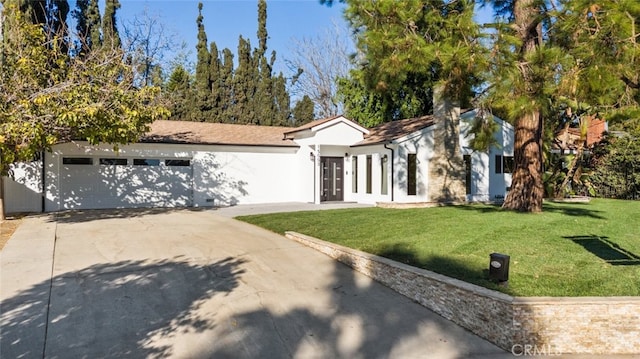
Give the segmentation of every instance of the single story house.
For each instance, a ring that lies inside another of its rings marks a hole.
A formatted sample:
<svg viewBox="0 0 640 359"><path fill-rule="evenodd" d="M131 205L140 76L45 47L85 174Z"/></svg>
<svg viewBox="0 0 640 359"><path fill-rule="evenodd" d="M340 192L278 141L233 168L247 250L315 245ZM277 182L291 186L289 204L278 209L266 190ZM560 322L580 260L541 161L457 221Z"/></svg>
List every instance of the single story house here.
<svg viewBox="0 0 640 359"><path fill-rule="evenodd" d="M513 127L502 120L493 117L501 129L494 134L498 145L486 152L473 152L468 146L468 132L477 111L453 110L453 116L429 116L390 122L368 129L340 115L316 121L294 128L173 121L158 121L153 123L149 132L137 143L120 146L118 152L109 144L94 146L81 141L58 144L34 162L13 164L11 178L5 178L5 212L48 212L75 209L132 208L139 207L221 206L258 203L348 201L364 203L392 202L397 203L465 201L491 201L503 199L511 180L508 163L513 153Z"/></svg>

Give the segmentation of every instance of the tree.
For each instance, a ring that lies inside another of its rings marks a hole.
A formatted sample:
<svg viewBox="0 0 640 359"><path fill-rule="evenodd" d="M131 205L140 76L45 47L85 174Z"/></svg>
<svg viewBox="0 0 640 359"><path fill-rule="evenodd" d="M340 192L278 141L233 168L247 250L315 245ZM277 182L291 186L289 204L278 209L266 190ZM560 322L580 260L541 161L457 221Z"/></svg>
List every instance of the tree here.
<svg viewBox="0 0 640 359"><path fill-rule="evenodd" d="M426 3L415 1L405 1L400 5L396 2L367 2L349 1L345 14L356 35L356 45L361 54L357 70L351 70L349 81L341 81L341 92L351 106L345 106L348 113L359 112L376 112L379 118L387 121L428 114L433 111L433 87L443 86L446 95L463 106L467 106L473 93L472 89L480 83L479 74L484 64L483 55L485 50L480 43L479 27L473 21L473 1L433 1ZM353 102L347 98L359 92L367 99L363 102ZM364 105L364 108L353 108L353 105ZM372 93L365 95L361 90Z"/></svg>
<svg viewBox="0 0 640 359"><path fill-rule="evenodd" d="M254 60L251 54L251 46L249 41L240 36L238 47L238 65L234 72L233 79L233 83L234 101L232 111L232 123L244 124L251 123L256 124L256 118L252 101L255 97L256 79L257 70L254 64Z"/></svg>
<svg viewBox="0 0 640 359"><path fill-rule="evenodd" d="M94 46L98 47L102 45L101 36L101 22L98 3L98 0L76 0L76 8L72 12L72 17L74 17L76 21L76 29L78 37L77 39L80 43L76 45L76 52L79 54L87 54Z"/></svg>
<svg viewBox="0 0 640 359"><path fill-rule="evenodd" d="M513 172L511 188L502 207L519 211L536 212L542 211L542 201L544 196L542 147L543 143L543 104L548 96L545 86L549 83L544 67L553 53L544 48L542 29L542 23L545 17L539 0L514 0L508 4L512 21L507 25L498 28L498 35L494 45L496 55L494 61L495 65L491 68L494 81L490 94L496 106L506 108L515 129L514 156L515 167ZM504 37L508 41L501 41Z"/></svg>
<svg viewBox="0 0 640 359"><path fill-rule="evenodd" d="M272 123L263 123L265 124L275 126L286 126L290 124L291 115L290 98L286 85L287 80L281 72L280 74L272 79L274 108Z"/></svg>
<svg viewBox="0 0 640 359"><path fill-rule="evenodd" d="M607 197L627 199L640 199L640 141L633 135L627 135L619 138L612 136L607 137L604 141L597 145L591 158L591 167L594 168L594 173L590 177L591 184L595 189L596 194L601 197Z"/></svg>
<svg viewBox="0 0 640 359"><path fill-rule="evenodd" d="M170 98L171 119L180 120L189 119L193 112L192 104L193 105L191 81L191 76L187 70L181 65L176 65L170 75L166 85L166 92L171 95L166 97Z"/></svg>
<svg viewBox="0 0 640 359"><path fill-rule="evenodd" d="M407 100L413 97L412 89L403 85L413 75L418 74L425 88L444 86L446 97L463 105L474 98L474 90L480 92L476 99L483 108L498 110L515 126L515 166L511 188L503 206L508 209L530 212L541 212L543 195L543 149L545 122L554 121L562 110L587 106L592 110L584 116L599 114L613 121L640 117L639 96L640 83L637 70L640 66L637 24L640 18L640 3L632 0L575 1L563 0L556 2L541 0L487 0L497 11L496 22L485 26L491 31L484 31L472 22L473 1L431 1L426 4L407 0L401 6L396 3L347 1L347 16L357 35L358 47L364 54L365 66L350 75L350 93L368 94L375 90L374 96L365 96L366 110L375 113L391 110L389 120L402 111L382 97L385 93L400 94Z"/></svg>
<svg viewBox="0 0 640 359"><path fill-rule="evenodd" d="M315 112L319 118L326 118L343 113L344 107L338 93L338 79L347 78L349 71L352 67L350 54L354 51L353 44L345 33L345 29L340 28L336 22L332 27L316 37L312 38L305 37L300 39L294 39L290 48L292 58L286 59L287 65L292 72L299 73L292 85L292 93L301 97L307 96L315 105ZM358 108L353 104L350 108ZM351 95L345 98L352 99Z"/></svg>
<svg viewBox="0 0 640 359"><path fill-rule="evenodd" d="M201 115L209 112L211 103L211 77L210 73L211 55L208 49L207 37L204 26L202 12L203 5L199 2L198 6L199 14L196 21L198 29L198 41L196 46L197 52L196 72L194 85L195 89L196 109ZM206 121L205 116L199 116L198 121Z"/></svg>
<svg viewBox="0 0 640 359"><path fill-rule="evenodd" d="M313 101L309 96L305 95L302 99L297 102L292 112L293 114L293 126L300 126L313 121L315 118L314 111L315 105Z"/></svg>
<svg viewBox="0 0 640 359"><path fill-rule="evenodd" d="M221 122L230 123L233 117L233 113L232 112L236 102L234 88L233 89L234 56L231 50L226 47L222 52L222 59L220 71L220 106L221 106L220 115Z"/></svg>
<svg viewBox="0 0 640 359"><path fill-rule="evenodd" d="M3 39L2 56L0 64L0 175L6 175L12 162L32 160L36 154L49 149L55 144L83 138L92 144L111 143L117 149L118 144L124 144L136 141L139 135L148 130L148 124L154 120L168 116L168 112L161 102L159 89L154 87L136 87L133 83L133 69L123 61L124 53L120 48L113 48L108 51L92 51L83 58L75 57L62 53L54 46L58 39L48 40L42 26L31 24L17 6L10 4L3 7L2 14L8 26Z"/></svg>
<svg viewBox="0 0 640 359"><path fill-rule="evenodd" d="M592 1L561 1L555 8L553 3L527 0L493 2L506 6L514 21L499 27L494 49L507 49L493 52L500 55L492 73L493 87L491 92L495 103L506 109L516 128L515 156L516 166L511 190L505 202L505 207L525 211L540 211L542 207L541 160L544 122L556 122L559 112L588 108L581 115L581 122L595 115L613 120L638 118L638 75L634 68L639 68L638 56L640 49L637 42L636 24L640 18L640 4L633 1L602 1L595 5Z"/></svg>
<svg viewBox="0 0 640 359"><path fill-rule="evenodd" d="M65 53L69 50L68 37L69 35L67 30L66 19L69 12L69 5L67 0L0 0L3 6L15 5L24 13L30 23L41 26L47 39L48 46L55 46L61 52ZM51 40L56 39L55 43Z"/></svg>
<svg viewBox="0 0 640 359"><path fill-rule="evenodd" d="M480 28L473 20L474 2L470 0L450 1L431 1L427 2L408 0L401 3L388 1L368 2L350 1L345 13L356 35L357 46L362 55L362 61L359 67L351 73L350 90L357 92L373 92L363 103L366 111L379 110L384 111L380 117L386 121L428 114L434 112L440 120L435 122L433 128L434 133L433 156L429 165L429 177L439 180L428 187L432 201L453 202L465 200L465 169L459 142L459 110L461 106L467 107L472 97L474 87L482 83L479 75L485 64L483 54L485 49L480 42ZM350 114L353 110L347 107Z"/></svg>
<svg viewBox="0 0 640 359"><path fill-rule="evenodd" d="M272 69L275 58L275 52L272 52L271 61L266 59L268 33L267 30L267 5L265 0L259 0L258 5L258 27L257 31L258 47L254 49L253 57L255 65L254 71L256 75L255 80L255 97L252 102L255 109L255 118L253 122L269 125L274 125L278 123L276 110L274 100L274 82L272 76Z"/></svg>
<svg viewBox="0 0 640 359"><path fill-rule="evenodd" d="M105 10L104 15L102 21L102 40L103 45L108 49L121 47L121 40L120 38L116 20L117 18L116 14L117 10L121 7L119 0L105 0Z"/></svg>
<svg viewBox="0 0 640 359"><path fill-rule="evenodd" d="M276 59L276 54L273 50L269 59L266 58L268 33L266 25L267 17L267 8L266 1L262 0L258 2L258 47L252 49L250 41L242 36L239 36L237 52L237 65L234 69L234 54L227 48L220 53L214 41L207 49L207 35L204 28L202 12L202 3L199 4L199 14L196 22L198 26L198 58L195 77L195 96L197 103L190 118L202 121L268 125L286 125L291 117L290 101L286 78L281 74L273 76L273 65Z"/></svg>
<svg viewBox="0 0 640 359"><path fill-rule="evenodd" d="M136 83L144 86L153 85L160 85L156 78L155 74L161 73L163 68L167 68L166 56L179 51L178 42L174 33L167 29L159 15L153 15L146 10L140 14L137 14L133 19L125 23L123 27L124 48L130 61L136 70Z"/></svg>

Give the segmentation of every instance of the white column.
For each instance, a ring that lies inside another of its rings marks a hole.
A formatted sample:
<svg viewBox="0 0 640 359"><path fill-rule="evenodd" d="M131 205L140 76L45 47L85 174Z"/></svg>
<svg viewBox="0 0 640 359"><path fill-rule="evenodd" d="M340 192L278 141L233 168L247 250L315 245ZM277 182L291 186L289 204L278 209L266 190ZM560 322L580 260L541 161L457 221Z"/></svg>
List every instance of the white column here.
<svg viewBox="0 0 640 359"><path fill-rule="evenodd" d="M313 154L314 152L314 176L315 174L314 183L314 204L320 204L320 200L321 196L320 189L321 187L320 182L322 179L321 175L320 160L320 146L317 144L315 144Z"/></svg>

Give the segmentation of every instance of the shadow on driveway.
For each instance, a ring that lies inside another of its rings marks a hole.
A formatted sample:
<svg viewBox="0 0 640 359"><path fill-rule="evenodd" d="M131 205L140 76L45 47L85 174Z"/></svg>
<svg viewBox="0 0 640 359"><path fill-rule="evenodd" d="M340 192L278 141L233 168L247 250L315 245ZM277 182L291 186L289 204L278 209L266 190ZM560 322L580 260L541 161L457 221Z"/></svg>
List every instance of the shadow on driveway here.
<svg viewBox="0 0 640 359"><path fill-rule="evenodd" d="M0 321L2 328L1 358L30 357L66 358L89 357L118 358L122 357L255 358L446 358L505 357L504 351L365 276L313 250L262 229L208 212L177 211L158 216L141 216L133 220L112 216L110 221L67 221L58 225L54 276L49 280L43 280L3 300ZM30 340L40 323L45 323L45 349ZM74 256L83 257L74 265L64 264ZM140 258L123 260L126 255ZM175 234L178 223L181 238ZM108 258L120 258L101 263Z"/></svg>
<svg viewBox="0 0 640 359"><path fill-rule="evenodd" d="M33 324L41 322L40 316L48 314L48 322L45 357L80 357L89 353L99 356L116 358L129 356L142 357L163 357L172 354L171 346L155 345L151 338L171 336L175 330L202 332L214 326L214 319L194 314L202 303L213 296L230 292L237 286L243 260L229 258L206 265L196 265L177 259L150 262L142 261L127 261L110 264L98 264L82 270L58 276L37 285L2 303L2 357L43 357L42 348L35 347L27 340L33 331ZM39 309L48 305L50 289L52 294L48 313Z"/></svg>

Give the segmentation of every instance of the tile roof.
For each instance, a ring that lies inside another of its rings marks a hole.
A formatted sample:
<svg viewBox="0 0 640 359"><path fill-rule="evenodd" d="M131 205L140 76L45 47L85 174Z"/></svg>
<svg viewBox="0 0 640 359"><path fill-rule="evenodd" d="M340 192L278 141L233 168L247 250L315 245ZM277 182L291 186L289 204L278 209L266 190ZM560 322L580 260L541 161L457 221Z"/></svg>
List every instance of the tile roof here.
<svg viewBox="0 0 640 359"><path fill-rule="evenodd" d="M398 139L417 131L421 130L434 124L434 116L423 116L421 117L413 118L387 122L371 128L369 134L365 136L364 140L354 145L355 146L361 146L378 144Z"/></svg>
<svg viewBox="0 0 640 359"><path fill-rule="evenodd" d="M245 125L216 123L159 120L154 122L150 126L150 131L145 134L140 141L146 143L202 144L268 146L299 147L294 141L284 139L284 133L295 129L288 127Z"/></svg>

